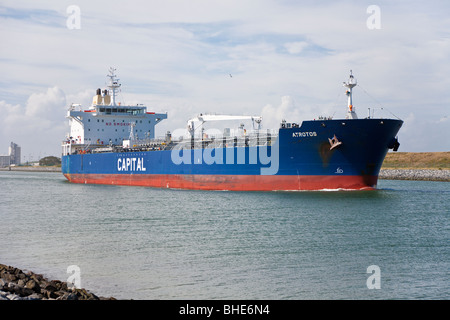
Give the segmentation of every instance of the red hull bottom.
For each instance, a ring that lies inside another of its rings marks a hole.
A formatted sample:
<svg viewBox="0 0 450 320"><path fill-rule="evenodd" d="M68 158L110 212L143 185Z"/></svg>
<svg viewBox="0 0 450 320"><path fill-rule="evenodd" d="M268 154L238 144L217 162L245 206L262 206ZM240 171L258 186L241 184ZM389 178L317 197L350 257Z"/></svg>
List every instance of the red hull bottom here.
<svg viewBox="0 0 450 320"><path fill-rule="evenodd" d="M325 176L321 175L299 176L285 175L287 176L273 175L258 176L252 175L184 175L146 174L64 174L69 181L76 183L95 184L141 186L164 188L205 190L253 191L287 191L304 190L347 189L351 190L372 189L376 187L378 176Z"/></svg>

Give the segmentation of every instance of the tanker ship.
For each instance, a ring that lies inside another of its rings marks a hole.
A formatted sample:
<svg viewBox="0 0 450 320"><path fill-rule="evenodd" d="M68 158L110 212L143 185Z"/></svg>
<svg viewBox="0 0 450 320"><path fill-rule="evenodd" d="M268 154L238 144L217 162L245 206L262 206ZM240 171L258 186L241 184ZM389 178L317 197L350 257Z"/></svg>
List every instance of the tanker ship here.
<svg viewBox="0 0 450 320"><path fill-rule="evenodd" d="M340 189L351 190L376 189L378 175L384 159L389 149L397 150L399 146L397 135L403 123L400 119L375 118L370 116L358 119L352 100L352 89L358 84L351 71L348 81L344 82L348 102L346 115L341 119L319 117L318 119L295 122L282 121L277 130L262 129L262 117L245 115L200 114L187 121L185 134L178 137L167 131L163 137L156 137L155 126L168 117L167 113L150 112L145 105L123 105L116 101L120 84L114 69L110 68L107 89L98 89L89 108L73 103L67 113L70 131L62 144L62 173L72 183L121 185L187 189L245 191L282 191ZM239 126L226 128L214 134L204 132L205 123L218 123L222 121L239 122ZM244 120L252 124L247 128L243 125Z"/></svg>

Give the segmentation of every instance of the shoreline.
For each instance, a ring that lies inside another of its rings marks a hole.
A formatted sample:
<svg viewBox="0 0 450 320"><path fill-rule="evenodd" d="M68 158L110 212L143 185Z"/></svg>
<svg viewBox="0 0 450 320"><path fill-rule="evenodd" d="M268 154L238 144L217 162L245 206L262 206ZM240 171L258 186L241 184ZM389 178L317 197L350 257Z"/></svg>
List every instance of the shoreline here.
<svg viewBox="0 0 450 320"><path fill-rule="evenodd" d="M72 284L58 280L50 280L46 278L41 274L37 274L30 271L25 271L8 265L0 264L0 301L3 300L118 300L112 297L100 297L83 288L77 288Z"/></svg>
<svg viewBox="0 0 450 320"><path fill-rule="evenodd" d="M438 168L434 169L430 168L425 169L399 168L381 168L379 175L379 179L386 180L406 180L429 181L435 181L450 182L450 170ZM11 171L34 172L57 172L61 173L61 167L51 167L29 166L18 166L20 167L0 168L0 171Z"/></svg>
<svg viewBox="0 0 450 320"><path fill-rule="evenodd" d="M450 182L450 170L446 169L399 169L395 169L387 168L385 169L381 168L379 175L379 179L386 180L405 180L428 181L433 181Z"/></svg>
<svg viewBox="0 0 450 320"><path fill-rule="evenodd" d="M11 166L13 167L8 167L0 168L0 171L16 171L35 172L61 172L61 167L49 166L48 167L42 166Z"/></svg>

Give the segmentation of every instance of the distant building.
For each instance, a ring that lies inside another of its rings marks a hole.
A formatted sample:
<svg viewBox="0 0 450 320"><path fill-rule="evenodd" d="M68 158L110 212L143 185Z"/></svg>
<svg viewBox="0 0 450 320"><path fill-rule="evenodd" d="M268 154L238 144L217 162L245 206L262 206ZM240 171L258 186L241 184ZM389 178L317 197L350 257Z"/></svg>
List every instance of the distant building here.
<svg viewBox="0 0 450 320"><path fill-rule="evenodd" d="M16 144L12 142L11 143L9 147L9 154L7 155L0 155L0 167L7 167L11 165L19 165L21 162L21 147Z"/></svg>
<svg viewBox="0 0 450 320"><path fill-rule="evenodd" d="M6 167L10 166L10 161L11 157L8 155L0 155L0 168Z"/></svg>
<svg viewBox="0 0 450 320"><path fill-rule="evenodd" d="M21 162L21 148L16 144L12 142L9 148L9 155L11 158L11 164L19 165Z"/></svg>

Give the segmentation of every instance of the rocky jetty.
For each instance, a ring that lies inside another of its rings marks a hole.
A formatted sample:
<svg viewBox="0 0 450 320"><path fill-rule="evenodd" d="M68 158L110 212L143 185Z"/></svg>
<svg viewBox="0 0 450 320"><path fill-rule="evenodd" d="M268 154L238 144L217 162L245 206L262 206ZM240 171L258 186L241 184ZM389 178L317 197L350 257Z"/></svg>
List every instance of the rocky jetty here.
<svg viewBox="0 0 450 320"><path fill-rule="evenodd" d="M0 264L0 300L117 300L111 297L107 298L98 296L83 289L76 288L71 284L57 280L48 280L40 274L36 274L30 271L26 272L14 267Z"/></svg>
<svg viewBox="0 0 450 320"><path fill-rule="evenodd" d="M61 173L61 167L53 166L9 166L11 167L6 167L0 168L0 171L15 171L34 172L57 172Z"/></svg>
<svg viewBox="0 0 450 320"><path fill-rule="evenodd" d="M450 170L443 170L421 169L382 169L379 175L379 179L396 180L415 180L438 181L450 181Z"/></svg>

